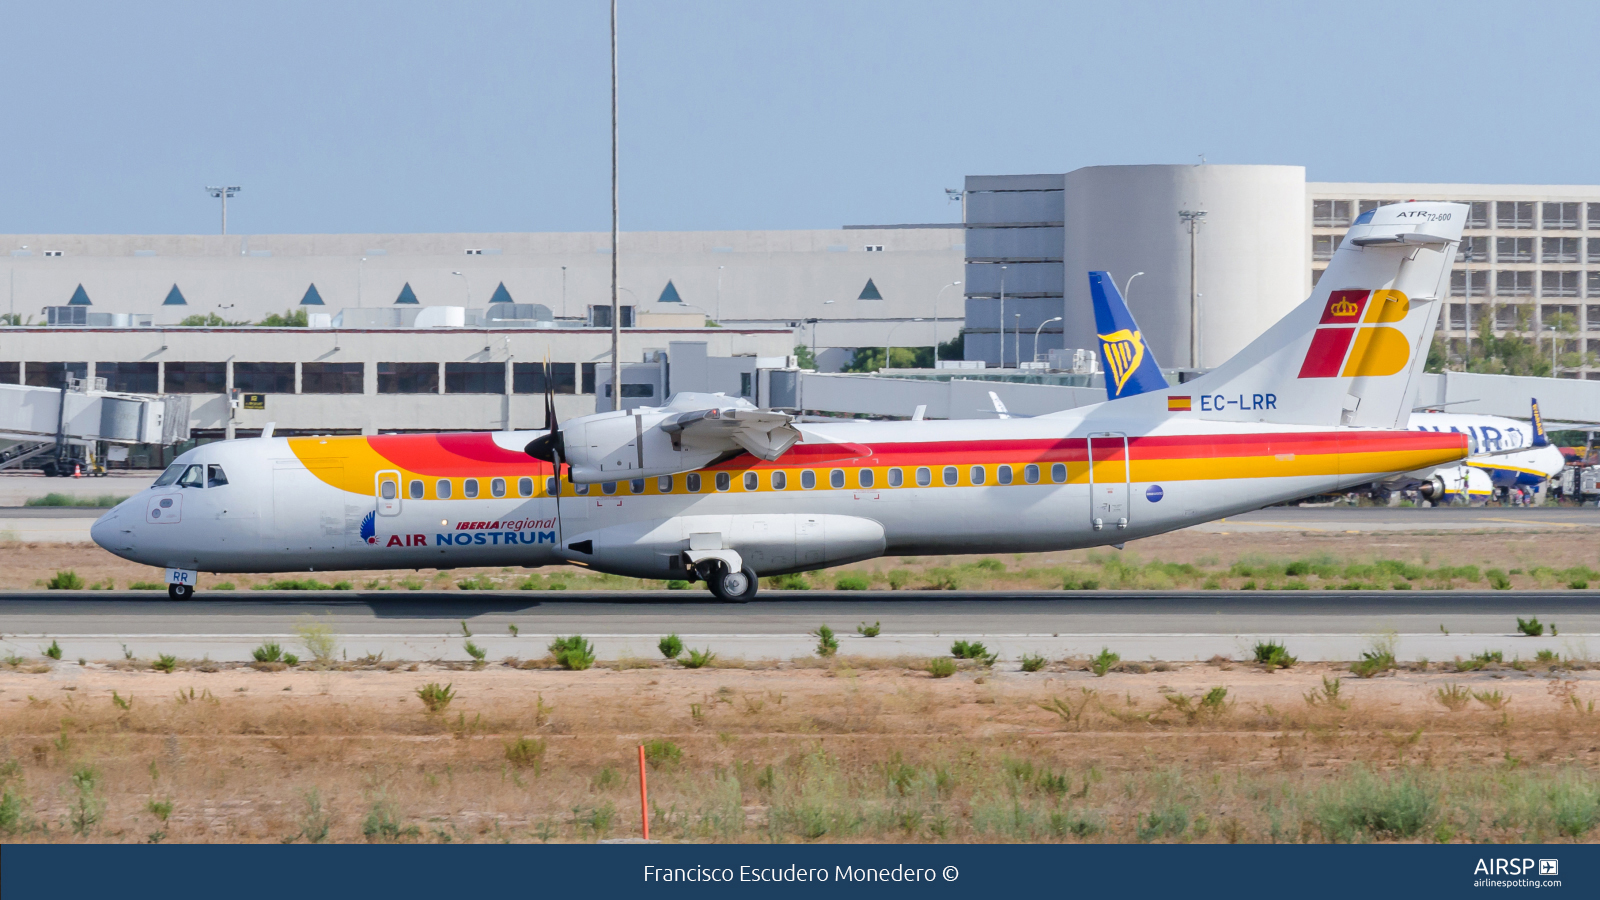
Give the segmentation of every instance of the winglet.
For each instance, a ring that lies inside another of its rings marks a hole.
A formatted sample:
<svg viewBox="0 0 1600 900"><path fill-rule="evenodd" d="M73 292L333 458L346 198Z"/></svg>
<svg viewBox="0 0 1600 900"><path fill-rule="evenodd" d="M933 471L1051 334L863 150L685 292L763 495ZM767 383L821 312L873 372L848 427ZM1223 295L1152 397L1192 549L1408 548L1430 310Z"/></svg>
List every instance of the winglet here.
<svg viewBox="0 0 1600 900"><path fill-rule="evenodd" d="M1113 400L1169 387L1149 346L1109 273L1102 271L1090 271L1089 276L1096 326L1106 373L1107 398Z"/></svg>
<svg viewBox="0 0 1600 900"><path fill-rule="evenodd" d="M1536 447L1544 447L1550 444L1543 422L1537 399L1533 398L1531 402L1531 423L1533 435L1531 446Z"/></svg>

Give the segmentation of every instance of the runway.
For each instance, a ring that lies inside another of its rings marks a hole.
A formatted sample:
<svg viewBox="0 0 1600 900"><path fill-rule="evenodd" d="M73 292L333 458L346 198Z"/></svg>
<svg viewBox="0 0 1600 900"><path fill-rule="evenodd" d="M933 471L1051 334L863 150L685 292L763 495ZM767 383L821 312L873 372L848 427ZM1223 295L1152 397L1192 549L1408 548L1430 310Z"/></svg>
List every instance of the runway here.
<svg viewBox="0 0 1600 900"><path fill-rule="evenodd" d="M296 624L315 620L331 628L347 658L381 652L389 660L468 660L462 624L491 660L541 657L551 636L580 633L594 640L600 658L655 657L658 637L674 631L691 647L708 647L727 658L782 659L812 654L817 626L827 623L841 636L841 656L945 655L954 639L981 640L1008 661L1030 652L1053 658L1093 654L1107 646L1127 660L1246 658L1256 639L1275 638L1302 660L1354 660L1380 632L1396 633L1399 658L1445 660L1489 650L1531 659L1540 648L1583 659L1600 650L1600 592L1174 592L1160 593L764 592L750 604L718 604L702 593L447 592L262 592L176 603L156 593L81 594L17 593L0 595L0 652L34 658L54 639L67 660L149 659L166 652L186 659L249 660L251 648L269 639L298 651ZM1515 633L1516 618L1534 616L1559 628L1559 635L1530 638ZM858 623L882 622L881 636L866 639L854 631Z"/></svg>

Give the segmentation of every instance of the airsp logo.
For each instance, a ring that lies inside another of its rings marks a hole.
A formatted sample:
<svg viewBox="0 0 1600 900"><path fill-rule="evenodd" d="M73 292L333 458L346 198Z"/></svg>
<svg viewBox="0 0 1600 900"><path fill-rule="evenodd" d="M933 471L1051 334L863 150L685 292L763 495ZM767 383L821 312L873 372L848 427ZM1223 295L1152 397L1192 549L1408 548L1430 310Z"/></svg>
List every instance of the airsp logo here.
<svg viewBox="0 0 1600 900"><path fill-rule="evenodd" d="M1529 858L1480 858L1474 870L1475 875L1506 875L1519 876L1534 872L1536 860ZM1542 876L1553 876L1559 874L1559 864L1557 859L1541 859L1537 861L1538 874Z"/></svg>

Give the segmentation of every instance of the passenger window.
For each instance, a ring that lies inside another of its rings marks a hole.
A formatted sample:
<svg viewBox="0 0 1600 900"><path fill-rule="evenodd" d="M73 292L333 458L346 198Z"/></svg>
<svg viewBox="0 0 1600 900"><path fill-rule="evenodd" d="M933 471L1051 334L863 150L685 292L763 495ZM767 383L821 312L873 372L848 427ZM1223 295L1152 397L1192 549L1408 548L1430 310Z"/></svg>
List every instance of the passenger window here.
<svg viewBox="0 0 1600 900"><path fill-rule="evenodd" d="M702 480L700 475L696 473L691 473L686 476L686 490L691 493L699 493L702 488Z"/></svg>
<svg viewBox="0 0 1600 900"><path fill-rule="evenodd" d="M498 477L491 480L490 490L493 497L498 498L504 497L506 492L506 484L504 479Z"/></svg>
<svg viewBox="0 0 1600 900"><path fill-rule="evenodd" d="M931 485L931 470L926 467L920 467L916 469L916 483L920 486L927 486Z"/></svg>
<svg viewBox="0 0 1600 900"><path fill-rule="evenodd" d="M438 479L436 482L436 494L439 499L450 499L452 495L452 487L451 482L447 479Z"/></svg>
<svg viewBox="0 0 1600 900"><path fill-rule="evenodd" d="M617 488L617 482L604 482L602 485L602 490L605 495L615 495Z"/></svg>
<svg viewBox="0 0 1600 900"><path fill-rule="evenodd" d="M577 495L588 495L590 492L590 485L586 484L574 484L574 490Z"/></svg>
<svg viewBox="0 0 1600 900"><path fill-rule="evenodd" d="M424 488L422 480L411 480L408 486L410 499L421 499L424 494Z"/></svg>
<svg viewBox="0 0 1600 900"><path fill-rule="evenodd" d="M728 472L719 472L715 474L715 484L717 491L729 491L731 484L731 478Z"/></svg>
<svg viewBox="0 0 1600 900"><path fill-rule="evenodd" d="M890 487L900 487L903 483L903 474L901 469L897 468L892 468L888 470L888 482Z"/></svg>
<svg viewBox="0 0 1600 900"><path fill-rule="evenodd" d="M860 469L859 476L859 483L862 488L870 488L874 486L875 480L874 470L868 468Z"/></svg>
<svg viewBox="0 0 1600 900"><path fill-rule="evenodd" d="M479 490L478 481L475 479L464 479L463 485L465 498L477 498Z"/></svg>
<svg viewBox="0 0 1600 900"><path fill-rule="evenodd" d="M775 490L785 490L787 481L786 473L782 471L775 471L772 475L772 488Z"/></svg>
<svg viewBox="0 0 1600 900"><path fill-rule="evenodd" d="M949 486L957 485L958 480L958 473L956 467L952 466L944 467L942 474L944 485Z"/></svg>
<svg viewBox="0 0 1600 900"><path fill-rule="evenodd" d="M1024 479L1026 483L1031 484L1037 483L1039 479L1039 467L1034 464L1028 464L1024 470Z"/></svg>
<svg viewBox="0 0 1600 900"><path fill-rule="evenodd" d="M1065 483L1067 478L1067 470L1064 464L1058 463L1051 466L1051 478L1056 483Z"/></svg>
<svg viewBox="0 0 1600 900"><path fill-rule="evenodd" d="M558 496L560 489L560 483L557 477L551 476L546 479L545 491L547 496Z"/></svg>
<svg viewBox="0 0 1600 900"><path fill-rule="evenodd" d="M743 477L743 483L745 491L756 491L759 487L759 474L753 471L747 471Z"/></svg>
<svg viewBox="0 0 1600 900"><path fill-rule="evenodd" d="M986 471L984 467L980 466L972 466L970 469L970 479L972 484L977 485L985 484L986 475Z"/></svg>
<svg viewBox="0 0 1600 900"><path fill-rule="evenodd" d="M380 495L383 500L394 500L397 496L397 487L396 483L390 480L383 480L380 485Z"/></svg>
<svg viewBox="0 0 1600 900"><path fill-rule="evenodd" d="M806 490L810 490L816 488L816 476L814 470L804 470L801 474L801 487Z"/></svg>
<svg viewBox="0 0 1600 900"><path fill-rule="evenodd" d="M1008 465L1002 465L997 467L997 482L1002 485L1008 485L1012 483L1013 479L1012 468Z"/></svg>
<svg viewBox="0 0 1600 900"><path fill-rule="evenodd" d="M532 478L524 477L518 480L518 495L521 497L528 497L532 496L534 491Z"/></svg>
<svg viewBox="0 0 1600 900"><path fill-rule="evenodd" d="M839 469L830 470L829 481L831 487L835 489L843 488L845 484L845 476L843 470Z"/></svg>
<svg viewBox="0 0 1600 900"><path fill-rule="evenodd" d="M673 476L662 476L657 479L658 493L671 493L673 489Z"/></svg>
<svg viewBox="0 0 1600 900"><path fill-rule="evenodd" d="M221 465L211 464L207 466L207 488L213 488L226 485L229 483Z"/></svg>
<svg viewBox="0 0 1600 900"><path fill-rule="evenodd" d="M643 494L645 487L645 479L634 479L629 482L630 493L635 494Z"/></svg>
<svg viewBox="0 0 1600 900"><path fill-rule="evenodd" d="M155 482L153 486L167 486L173 484L186 469L185 464L173 464L167 468Z"/></svg>

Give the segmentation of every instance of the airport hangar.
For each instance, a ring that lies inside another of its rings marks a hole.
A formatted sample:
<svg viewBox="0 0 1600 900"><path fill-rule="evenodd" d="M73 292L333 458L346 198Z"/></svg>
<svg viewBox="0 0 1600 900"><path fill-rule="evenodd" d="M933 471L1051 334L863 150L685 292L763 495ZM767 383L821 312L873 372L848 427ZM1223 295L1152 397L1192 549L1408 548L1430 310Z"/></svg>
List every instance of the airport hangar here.
<svg viewBox="0 0 1600 900"><path fill-rule="evenodd" d="M1600 379L1590 347L1600 353L1600 187L1309 183L1295 166L1093 166L1060 175L971 176L960 193L963 222L805 231L624 233L621 269L625 406L656 402L669 390L713 389L780 406L792 381L773 388L770 372L792 369L796 344L819 347L819 369L837 369L858 346L925 346L965 331L968 363L1013 370L1058 348L1096 347L1084 271L1107 268L1123 285L1136 272L1129 300L1164 365L1189 365L1189 235L1180 210L1204 210L1196 241L1201 368L1221 363L1307 295L1352 219L1370 207L1402 199L1451 199L1471 203L1466 245L1458 260L1442 332L1457 349L1492 303L1500 326L1524 322L1559 341L1560 377ZM105 378L112 391L191 394L191 433L200 440L253 434L270 421L283 434L541 427L545 358L563 418L608 407L610 247L606 233L416 235L8 235L7 312L19 325L0 329L0 381L57 387L65 374ZM305 311L312 328L178 326L188 316L213 314L234 323L293 311ZM234 392L266 395L250 410L228 400ZM130 464L159 465L171 450L131 456Z"/></svg>

